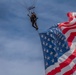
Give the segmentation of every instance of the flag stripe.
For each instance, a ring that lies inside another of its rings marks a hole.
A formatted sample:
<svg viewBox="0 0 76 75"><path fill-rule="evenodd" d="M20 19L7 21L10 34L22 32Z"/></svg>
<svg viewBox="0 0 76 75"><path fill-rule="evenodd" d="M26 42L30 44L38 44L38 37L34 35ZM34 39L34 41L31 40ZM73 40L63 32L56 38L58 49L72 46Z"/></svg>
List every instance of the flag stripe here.
<svg viewBox="0 0 76 75"><path fill-rule="evenodd" d="M69 75L73 74L76 70L76 64L75 64L72 69L68 71L64 74L62 75Z"/></svg>
<svg viewBox="0 0 76 75"><path fill-rule="evenodd" d="M71 46L72 42L72 41L75 37L76 36L76 32L72 32L74 33L71 33L67 40L68 40L68 45Z"/></svg>
<svg viewBox="0 0 76 75"><path fill-rule="evenodd" d="M75 50L72 55L69 56L68 59L67 59L63 62L60 64L59 63L59 67L57 67L53 70L46 75L52 75L50 74L54 75L59 72L61 71L61 69L65 67L71 63L72 61L76 56L76 50ZM67 63L66 64L66 62L67 62Z"/></svg>
<svg viewBox="0 0 76 75"><path fill-rule="evenodd" d="M67 66L61 70L62 75L68 71L72 69L72 67L75 65L76 61L76 57L73 61L72 59L72 62Z"/></svg>
<svg viewBox="0 0 76 75"><path fill-rule="evenodd" d="M64 35L68 30L71 30L76 29L76 25L72 27L65 28L63 31Z"/></svg>
<svg viewBox="0 0 76 75"><path fill-rule="evenodd" d="M72 61L76 56L76 50L75 50L72 55L69 56L68 59L66 59L62 64L61 62L60 67L61 69L65 67L71 63ZM66 62L67 62L67 63L66 64Z"/></svg>
<svg viewBox="0 0 76 75"><path fill-rule="evenodd" d="M76 29L72 29L72 30L67 31L65 35L66 39L70 36L71 33L76 32Z"/></svg>
<svg viewBox="0 0 76 75"><path fill-rule="evenodd" d="M76 75L76 71L72 74L75 75Z"/></svg>

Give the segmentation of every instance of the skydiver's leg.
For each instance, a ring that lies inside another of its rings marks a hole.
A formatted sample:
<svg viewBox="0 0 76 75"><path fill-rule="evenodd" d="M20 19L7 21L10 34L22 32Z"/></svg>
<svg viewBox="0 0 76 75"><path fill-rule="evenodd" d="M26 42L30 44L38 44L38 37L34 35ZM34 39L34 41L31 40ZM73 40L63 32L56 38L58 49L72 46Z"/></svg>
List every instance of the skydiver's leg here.
<svg viewBox="0 0 76 75"><path fill-rule="evenodd" d="M35 25L34 21L33 23L32 21L32 25L35 29L36 28Z"/></svg>
<svg viewBox="0 0 76 75"><path fill-rule="evenodd" d="M38 27L36 22L34 21L33 20L32 25L37 31L38 29Z"/></svg>

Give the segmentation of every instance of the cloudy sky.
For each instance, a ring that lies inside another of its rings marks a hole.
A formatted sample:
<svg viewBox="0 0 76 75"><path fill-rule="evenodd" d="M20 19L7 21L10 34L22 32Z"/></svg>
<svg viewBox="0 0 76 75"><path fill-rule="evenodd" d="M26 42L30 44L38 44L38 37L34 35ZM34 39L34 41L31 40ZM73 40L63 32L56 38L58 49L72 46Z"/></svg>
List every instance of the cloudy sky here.
<svg viewBox="0 0 76 75"><path fill-rule="evenodd" d="M40 39L38 33L41 32L45 31L52 26L55 25L60 22L67 21L68 17L67 19L66 13L69 12L75 12L76 10L76 0L38 0L35 2L33 1L35 0L0 0L0 75L45 75L44 65L43 54ZM36 9L35 10L36 13L38 17L38 21L37 21L39 28L38 32L33 28L31 25L30 20L29 22L29 17L27 16L28 12L26 9L26 5L27 7L29 6L34 3L35 3Z"/></svg>

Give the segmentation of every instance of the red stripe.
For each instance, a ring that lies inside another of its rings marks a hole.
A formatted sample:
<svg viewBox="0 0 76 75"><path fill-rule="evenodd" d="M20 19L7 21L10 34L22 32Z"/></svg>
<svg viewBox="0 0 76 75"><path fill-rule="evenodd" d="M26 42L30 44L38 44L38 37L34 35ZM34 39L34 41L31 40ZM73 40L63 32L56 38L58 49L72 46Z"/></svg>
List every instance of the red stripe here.
<svg viewBox="0 0 76 75"><path fill-rule="evenodd" d="M76 23L75 21L72 25L71 22L62 22L64 23L61 23L57 26L61 29L63 27L68 27L76 25Z"/></svg>
<svg viewBox="0 0 76 75"><path fill-rule="evenodd" d="M72 75L76 70L76 63L73 68L62 75Z"/></svg>
<svg viewBox="0 0 76 75"><path fill-rule="evenodd" d="M58 72L61 72L61 70L58 66L56 69L57 72L54 71L56 70L52 70L50 73L49 71L47 75L54 75Z"/></svg>
<svg viewBox="0 0 76 75"><path fill-rule="evenodd" d="M48 73L47 75L54 75L59 72L61 71L61 69L65 67L71 63L72 61L76 56L76 50L75 50L72 55L69 56L64 62L60 63L60 66L55 68L55 69Z"/></svg>
<svg viewBox="0 0 76 75"><path fill-rule="evenodd" d="M76 35L76 32L72 32L68 38L67 41L68 41L68 45L71 46L72 42Z"/></svg>
<svg viewBox="0 0 76 75"><path fill-rule="evenodd" d="M62 32L65 34L68 30L75 29L76 29L76 25L70 28L68 28L68 27L63 30Z"/></svg>

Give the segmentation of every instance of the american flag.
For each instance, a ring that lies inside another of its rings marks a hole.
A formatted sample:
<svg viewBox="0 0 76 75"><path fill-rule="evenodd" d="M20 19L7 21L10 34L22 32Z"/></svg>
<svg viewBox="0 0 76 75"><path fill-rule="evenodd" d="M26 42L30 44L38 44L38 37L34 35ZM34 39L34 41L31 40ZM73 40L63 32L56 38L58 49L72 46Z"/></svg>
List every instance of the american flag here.
<svg viewBox="0 0 76 75"><path fill-rule="evenodd" d="M67 14L68 18L69 16L69 20L67 22L59 23L58 26L54 27L52 27L45 32L44 33L40 33L41 43L42 45L44 58L45 70L46 75L76 75L76 12L70 12L68 13Z"/></svg>

